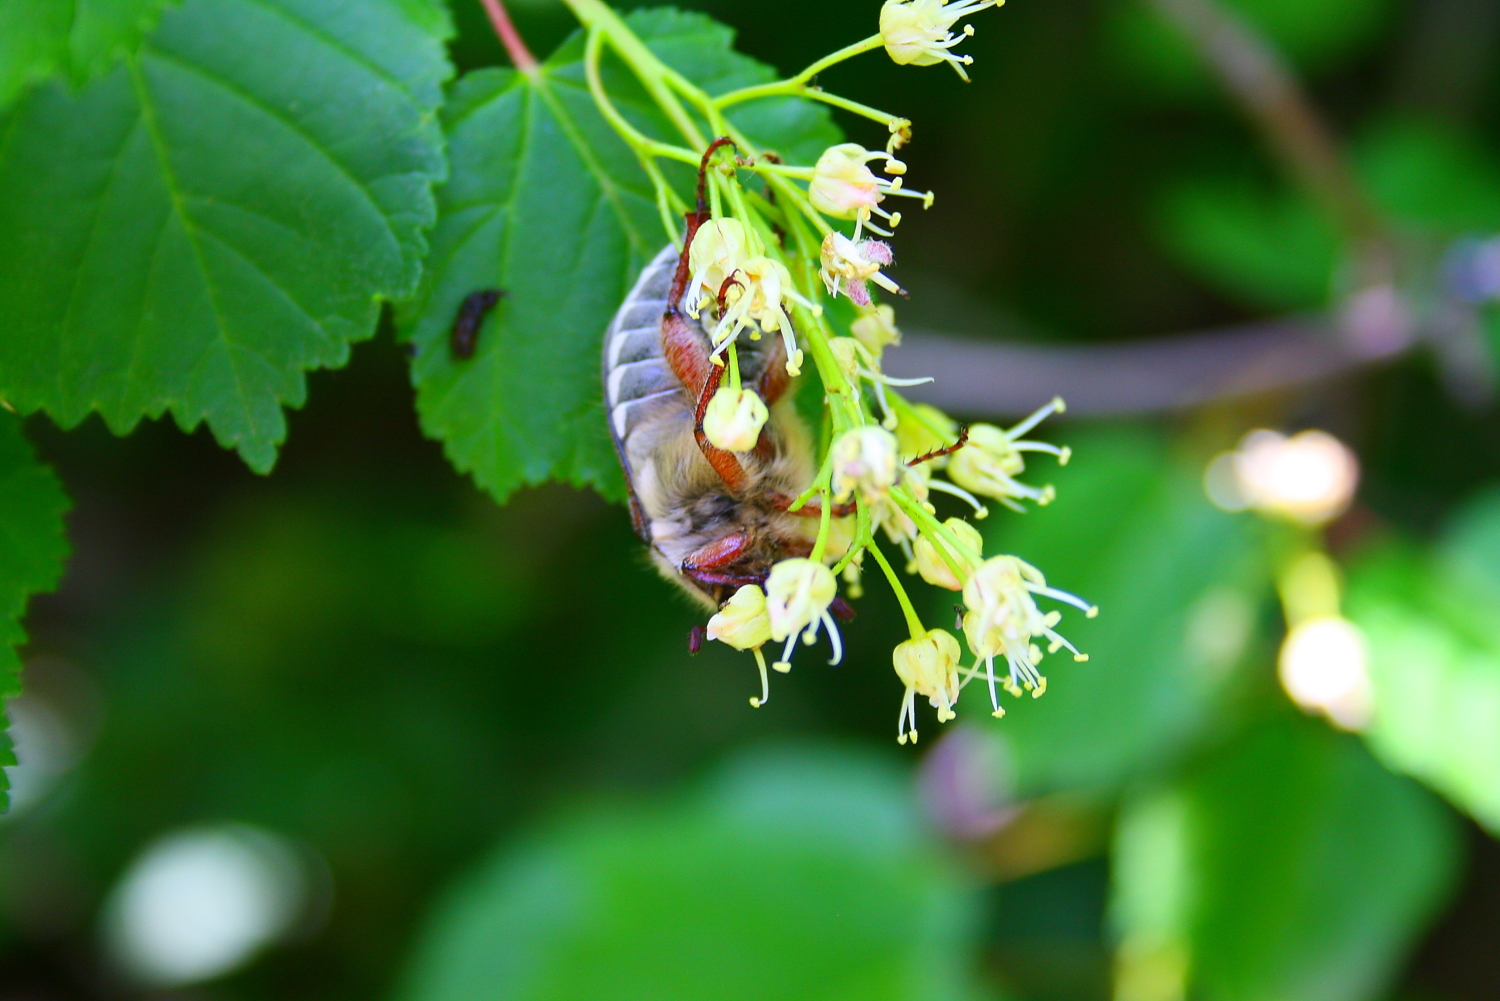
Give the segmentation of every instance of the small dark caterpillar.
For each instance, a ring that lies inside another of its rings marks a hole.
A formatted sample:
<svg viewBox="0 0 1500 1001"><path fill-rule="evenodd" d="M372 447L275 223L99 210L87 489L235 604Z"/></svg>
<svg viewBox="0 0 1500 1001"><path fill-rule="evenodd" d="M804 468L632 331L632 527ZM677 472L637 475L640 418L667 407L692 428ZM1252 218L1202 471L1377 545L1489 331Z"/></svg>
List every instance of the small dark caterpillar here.
<svg viewBox="0 0 1500 1001"><path fill-rule="evenodd" d="M473 292L466 297L458 310L450 335L450 348L455 358L468 359L473 355L477 342L478 334L485 317L505 293L501 290L487 289Z"/></svg>

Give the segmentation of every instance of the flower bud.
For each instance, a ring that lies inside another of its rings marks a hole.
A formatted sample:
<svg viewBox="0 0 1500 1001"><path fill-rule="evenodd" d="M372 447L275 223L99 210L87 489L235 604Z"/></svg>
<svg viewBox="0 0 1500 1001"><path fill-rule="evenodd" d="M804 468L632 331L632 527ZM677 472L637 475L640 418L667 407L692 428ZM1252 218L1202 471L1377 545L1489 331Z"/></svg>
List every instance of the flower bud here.
<svg viewBox="0 0 1500 1001"><path fill-rule="evenodd" d="M901 342L900 330L894 325L894 309L888 305L882 304L864 312L851 325L851 332L874 356L879 357L886 346L898 346Z"/></svg>
<svg viewBox="0 0 1500 1001"><path fill-rule="evenodd" d="M836 440L832 447L832 488L836 502L843 502L857 492L862 500L871 501L881 499L898 480L901 469L896 438L892 433L878 426L868 425L847 431Z"/></svg>
<svg viewBox="0 0 1500 1001"><path fill-rule="evenodd" d="M836 579L827 566L805 558L792 558L781 561L772 567L766 587L770 634L778 642L794 636L823 618L837 591Z"/></svg>
<svg viewBox="0 0 1500 1001"><path fill-rule="evenodd" d="M933 541L925 533L919 536L914 546L915 563L919 574L926 582L949 590L960 591L964 585L937 548L941 543L955 562L961 569L968 565L962 553L953 551L944 540ZM982 553L983 541L979 532L965 520L958 518L948 518L943 525L957 537L960 542L975 554Z"/></svg>
<svg viewBox="0 0 1500 1001"><path fill-rule="evenodd" d="M737 649L742 650L758 648L771 639L770 625L765 595L761 588L753 584L740 587L709 621L707 628L707 639L717 640Z"/></svg>
<svg viewBox="0 0 1500 1001"><path fill-rule="evenodd" d="M913 695L925 696L938 711L938 722L945 722L954 718L956 714L952 708L958 699L959 689L957 669L961 649L955 638L943 629L930 629L923 636L902 642L893 650L893 662L896 673L906 688L898 739L903 744L907 738L907 722L909 718L911 739L916 740L915 714Z"/></svg>
<svg viewBox="0 0 1500 1001"><path fill-rule="evenodd" d="M703 427L708 440L716 447L733 452L746 452L754 448L769 416L768 408L756 393L748 389L735 389L722 385L710 400L704 414Z"/></svg>
<svg viewBox="0 0 1500 1001"><path fill-rule="evenodd" d="M880 181L866 165L872 159L878 158L884 154L873 153L854 143L844 143L830 147L821 155L814 168L814 175L809 188L809 198L816 209L834 218L855 219L863 212L867 215L883 198Z"/></svg>

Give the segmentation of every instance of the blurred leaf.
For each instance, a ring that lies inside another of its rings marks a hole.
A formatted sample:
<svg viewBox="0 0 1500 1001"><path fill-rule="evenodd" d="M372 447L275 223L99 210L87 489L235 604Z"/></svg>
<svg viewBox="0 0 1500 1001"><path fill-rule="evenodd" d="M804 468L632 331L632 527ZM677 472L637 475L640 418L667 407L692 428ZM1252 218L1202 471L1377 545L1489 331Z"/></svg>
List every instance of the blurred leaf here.
<svg viewBox="0 0 1500 1001"><path fill-rule="evenodd" d="M1213 180L1192 179L1168 191L1159 208L1159 227L1168 246L1183 265L1216 286L1254 306L1277 310L1313 308L1327 302L1337 258L1338 240L1331 226L1304 197L1290 191L1267 192L1248 180L1225 178Z"/></svg>
<svg viewBox="0 0 1500 1001"><path fill-rule="evenodd" d="M1385 27L1395 6L1392 0L1216 0L1240 16L1290 62L1307 71L1334 67L1367 47ZM1174 23L1168 21L1146 0L1110 5L1107 24L1108 38L1121 64L1139 81L1166 95L1191 99L1223 90L1208 72L1201 55Z"/></svg>
<svg viewBox="0 0 1500 1001"><path fill-rule="evenodd" d="M32 594L51 590L60 578L67 550L62 517L69 504L52 470L39 463L21 433L20 421L13 416L0 413L0 711L8 699L20 692L20 663L15 650L26 638L19 621ZM8 738L0 733L0 766L15 764L15 758ZM8 785L4 771L0 771L0 812L5 808Z"/></svg>
<svg viewBox="0 0 1500 1001"><path fill-rule="evenodd" d="M402 313L402 327L418 348L412 371L424 431L443 442L450 461L501 500L519 486L556 478L621 497L624 489L602 409L599 370L602 333L644 264L667 243L651 186L628 149L596 111L584 80L581 39L575 34L531 77L498 68L472 73L460 82L445 113L453 180L441 190L430 268L418 298ZM626 19L652 50L712 94L774 78L771 68L732 51L733 32L702 15L661 9L635 12ZM807 161L839 137L823 108L782 99L743 105L729 116L759 142ZM489 287L508 293L485 324L474 358L455 360L447 346L448 332L466 295ZM623 111L648 133L676 139L617 68L610 68L607 85Z"/></svg>
<svg viewBox="0 0 1500 1001"><path fill-rule="evenodd" d="M107 70L117 59L134 50L155 25L163 7L173 0L8 0L0 5L0 107L6 104L28 85L63 73L78 86Z"/></svg>
<svg viewBox="0 0 1500 1001"><path fill-rule="evenodd" d="M1367 636L1375 709L1366 737L1377 753L1391 766L1425 780L1495 833L1500 835L1500 494L1490 493L1458 519L1434 559L1392 542L1367 555L1351 572L1349 613Z"/></svg>
<svg viewBox="0 0 1500 1001"><path fill-rule="evenodd" d="M1256 552L1257 523L1213 509L1204 496L1199 471L1172 461L1162 440L1152 435L1117 430L1071 441L1077 459L1064 470L1036 469L1027 480L1039 483L1055 478L1059 500L1022 517L992 515L986 551L1013 553L1041 568L1050 584L1094 601L1102 610L1094 621L1066 608L1058 630L1091 656L1087 663L1075 663L1065 654L1044 661L1050 684L1044 698L1011 703L1005 719L982 721L1010 742L1022 793L1074 786L1113 786L1145 768L1160 765L1201 733L1249 637L1256 607L1267 584ZM964 706L988 712L988 695L982 682L970 686Z"/></svg>
<svg viewBox="0 0 1500 1001"><path fill-rule="evenodd" d="M222 445L235 447L257 471L269 470L286 427L280 404L301 405L307 369L344 364L351 342L372 335L380 298L408 294L416 282L434 209L431 185L445 172L436 113L448 67L443 48L446 18L426 0L379 0L353 6L334 0L189 0L171 11L141 52L74 95L58 83L36 89L0 123L9 138L0 154L0 296L7 328L0 340L0 392L25 413L42 407L66 428L96 409L117 434L169 409L185 429L205 419Z"/></svg>
<svg viewBox="0 0 1500 1001"><path fill-rule="evenodd" d="M970 895L913 824L915 807L903 778L860 758L825 752L779 752L751 755L717 777L704 792L652 809L598 808L555 825L528 843L506 849L466 882L434 915L412 963L403 1001L558 1001L660 998L675 1001L778 998L826 1001L976 997L969 981L976 915Z"/></svg>
<svg viewBox="0 0 1500 1001"><path fill-rule="evenodd" d="M1453 882L1458 840L1447 816L1420 788L1380 768L1353 738L1339 735L1312 721L1286 716L1263 721L1167 787L1135 798L1124 810L1115 847L1113 915L1121 935L1120 979L1137 990L1187 978L1188 996L1209 1001L1362 1001L1380 996Z"/></svg>
<svg viewBox="0 0 1500 1001"><path fill-rule="evenodd" d="M1440 124L1408 119L1394 119L1379 123L1358 145L1356 158L1360 175L1378 206L1399 223L1434 237L1448 239L1465 234L1500 230L1500 170L1493 152L1482 147L1473 137Z"/></svg>

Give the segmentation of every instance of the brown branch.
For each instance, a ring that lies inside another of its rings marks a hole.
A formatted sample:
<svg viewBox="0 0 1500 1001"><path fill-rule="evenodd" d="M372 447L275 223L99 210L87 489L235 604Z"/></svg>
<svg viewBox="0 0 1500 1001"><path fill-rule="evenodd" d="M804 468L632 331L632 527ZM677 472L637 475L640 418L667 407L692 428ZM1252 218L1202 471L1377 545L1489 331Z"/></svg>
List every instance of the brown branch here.
<svg viewBox="0 0 1500 1001"><path fill-rule="evenodd" d="M885 368L893 376L933 376L935 382L905 391L913 398L963 416L1004 416L1028 413L1056 394L1067 400L1068 415L1113 416L1178 411L1222 400L1308 386L1400 355L1413 345L1416 335L1404 317L1368 311L1362 318L1351 312L1342 322L1316 317L1293 318L1120 344L1092 346L1042 346L967 339L930 333L908 332L900 349L886 353ZM1351 321L1365 325L1364 331L1348 332Z"/></svg>
<svg viewBox="0 0 1500 1001"><path fill-rule="evenodd" d="M516 69L525 74L532 75L537 71L539 64L515 28L501 0L480 0L495 31Z"/></svg>

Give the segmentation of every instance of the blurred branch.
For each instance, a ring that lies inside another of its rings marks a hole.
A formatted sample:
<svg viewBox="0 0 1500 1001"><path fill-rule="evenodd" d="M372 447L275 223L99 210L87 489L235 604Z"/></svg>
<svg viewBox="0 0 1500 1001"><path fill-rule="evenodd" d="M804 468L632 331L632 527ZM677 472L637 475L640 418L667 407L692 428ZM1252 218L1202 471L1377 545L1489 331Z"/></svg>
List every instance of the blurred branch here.
<svg viewBox="0 0 1500 1001"><path fill-rule="evenodd" d="M1357 183L1330 130L1279 54L1255 29L1216 0L1151 0L1158 11L1187 34L1230 93L1258 126L1284 165L1330 213L1358 253L1357 285L1387 282L1393 279L1394 259L1383 225Z"/></svg>
<svg viewBox="0 0 1500 1001"><path fill-rule="evenodd" d="M966 416L998 416L1027 413L1055 394L1064 397L1070 414L1102 416L1168 412L1226 399L1297 388L1351 372L1375 362L1399 356L1415 342L1412 320L1387 286L1357 294L1339 317L1290 318L1122 344L1091 346L1040 346L967 339L924 332L909 332L900 350L888 353L885 366L891 376L932 376L936 381L907 391L911 397Z"/></svg>

